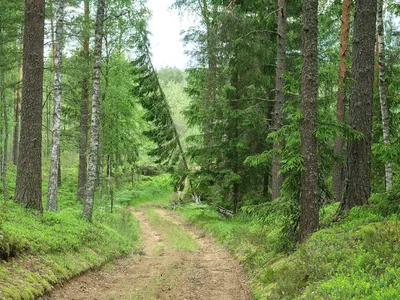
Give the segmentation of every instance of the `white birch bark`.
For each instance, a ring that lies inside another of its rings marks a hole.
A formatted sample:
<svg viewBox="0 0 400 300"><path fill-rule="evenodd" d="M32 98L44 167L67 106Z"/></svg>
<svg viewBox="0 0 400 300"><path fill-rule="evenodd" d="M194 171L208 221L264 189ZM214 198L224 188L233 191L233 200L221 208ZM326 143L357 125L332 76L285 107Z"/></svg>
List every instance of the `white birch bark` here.
<svg viewBox="0 0 400 300"><path fill-rule="evenodd" d="M47 211L57 211L57 205L59 165L60 141L61 119L62 80L62 61L64 18L64 0L59 0L57 4L56 19L55 48L54 67L55 67L54 74L54 112L53 119L52 140L51 161L50 165L48 189L47 202Z"/></svg>
<svg viewBox="0 0 400 300"><path fill-rule="evenodd" d="M101 85L100 87L101 71L102 45L103 35L103 24L104 18L105 0L99 0L98 3L97 10L95 34L94 59L93 82L92 107L90 134L90 146L88 164L88 178L86 188L86 196L83 211L83 216L91 222L93 212L96 175L98 151L99 145L99 122Z"/></svg>
<svg viewBox="0 0 400 300"><path fill-rule="evenodd" d="M385 145L388 146L391 144L390 135L389 112L387 100L387 94L388 88L385 79L386 75L385 52L384 32L383 15L383 6L384 0L378 0L377 15L377 26L378 42L379 64L379 91L381 108L383 139ZM386 161L385 166L385 174L386 190L388 191L392 185L392 164Z"/></svg>

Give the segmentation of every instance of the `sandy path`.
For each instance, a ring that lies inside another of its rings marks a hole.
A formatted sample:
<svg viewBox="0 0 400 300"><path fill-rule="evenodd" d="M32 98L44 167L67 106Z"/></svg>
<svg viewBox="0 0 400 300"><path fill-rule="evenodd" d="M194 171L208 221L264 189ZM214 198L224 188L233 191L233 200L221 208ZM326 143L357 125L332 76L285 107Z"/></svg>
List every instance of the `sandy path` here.
<svg viewBox="0 0 400 300"><path fill-rule="evenodd" d="M195 238L201 251L189 252L172 250L168 248L168 242L163 234L152 225L144 211L133 212L139 221L142 239L142 248L139 254L134 254L107 265L98 271L89 272L56 289L48 296L41 299L64 299L73 300L84 299L99 300L124 299L128 300L139 299L193 299L228 300L251 299L242 267L228 255L227 251L217 246L199 230L182 222L177 215L172 212L160 209L155 210L160 216L177 224Z"/></svg>

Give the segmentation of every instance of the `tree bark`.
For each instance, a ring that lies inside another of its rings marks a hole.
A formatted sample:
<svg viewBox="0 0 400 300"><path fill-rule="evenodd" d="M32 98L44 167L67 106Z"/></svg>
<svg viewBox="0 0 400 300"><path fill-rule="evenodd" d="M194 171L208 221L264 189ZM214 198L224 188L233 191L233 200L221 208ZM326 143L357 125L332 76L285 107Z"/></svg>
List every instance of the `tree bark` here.
<svg viewBox="0 0 400 300"><path fill-rule="evenodd" d="M15 197L16 201L25 207L35 209L41 212L43 211L42 202L42 192L41 188L42 180L42 173L41 168L42 156L41 152L42 146L42 115L43 69L44 28L45 12L45 0L25 0L23 51L23 84L22 97L21 120L21 134L19 150Z"/></svg>
<svg viewBox="0 0 400 300"><path fill-rule="evenodd" d="M389 112L387 99L387 95L388 89L386 81L386 74L385 51L384 33L383 12L383 6L384 0L378 0L377 13L377 34L378 38L379 68L379 92L381 108L383 139L385 145L389 147L391 143L390 134L390 129ZM385 166L385 175L386 191L388 191L392 185L392 176L393 178L392 169L392 164L386 161Z"/></svg>
<svg viewBox="0 0 400 300"><path fill-rule="evenodd" d="M353 60L352 67L353 83L350 95L349 118L350 126L364 135L361 139L353 140L348 142L347 151L347 171L346 182L343 200L341 206L341 211L349 211L352 207L367 204L370 194L371 155L373 104L374 62L374 55L376 24L377 6L377 0L356 0L356 6L354 30L353 45Z"/></svg>
<svg viewBox="0 0 400 300"><path fill-rule="evenodd" d="M101 72L102 44L103 36L103 28L105 4L105 0L99 0L98 3L97 10L95 34L93 83L92 106L92 110L90 134L90 146L88 170L88 178L86 186L86 196L83 211L83 216L91 222L93 212L94 198L96 175L99 140L99 124L101 84L100 86Z"/></svg>
<svg viewBox="0 0 400 300"><path fill-rule="evenodd" d="M283 113L282 109L284 104L285 98L284 90L285 80L283 76L286 70L286 0L278 0L278 16L277 39L277 58L276 73L275 96L274 121L274 130L279 130L283 125ZM279 172L281 168L281 162L280 157L277 152L284 144L280 141L275 141L273 146L274 154L272 164L272 200L273 200L279 197L283 182L283 176Z"/></svg>
<svg viewBox="0 0 400 300"><path fill-rule="evenodd" d="M64 0L58 0L57 6L56 21L55 47L54 68L54 112L53 119L52 140L51 161L50 166L48 187L47 204L47 209L50 211L57 211L57 202L59 171L60 140L61 122L61 111L62 89L62 62L63 40L64 12Z"/></svg>
<svg viewBox="0 0 400 300"><path fill-rule="evenodd" d="M109 77L110 67L109 60L111 53L109 53L107 42L106 38L106 53L107 53L105 70L104 75L105 83L104 90L102 94L102 104L100 107L100 118L99 127L100 125L99 134L99 149L98 160L99 162L98 175L99 197L100 201L103 197L103 179L104 157L104 123L105 119L104 104L106 100L109 86Z"/></svg>
<svg viewBox="0 0 400 300"><path fill-rule="evenodd" d="M207 58L207 62L208 66L207 73L205 79L205 94L206 98L205 104L203 108L209 116L204 124L204 142L206 143L206 147L210 146L212 142L212 136L213 124L215 117L216 102L217 96L216 94L217 90L216 82L217 84L217 62L216 47L215 24L213 17L209 8L206 0L198 1L202 17L204 22L206 26L206 38ZM215 5L213 5L213 9L215 9ZM211 110L213 113L209 114Z"/></svg>
<svg viewBox="0 0 400 300"><path fill-rule="evenodd" d="M18 151L20 123L20 116L21 100L21 96L22 74L22 60L20 60L18 64L18 81L16 89L16 95L15 112L14 119L15 123L13 137L13 162L15 166L17 165L18 157ZM21 51L22 49L22 44L21 46Z"/></svg>
<svg viewBox="0 0 400 300"><path fill-rule="evenodd" d="M4 200L8 200L8 194L7 177L6 179L7 171L7 152L8 146L9 128L8 123L7 108L7 104L5 90L5 73L6 72L2 71L1 76L1 96L3 108L4 128L4 138L2 164L2 169L1 167L2 175L1 173L2 180L3 192Z"/></svg>
<svg viewBox="0 0 400 300"><path fill-rule="evenodd" d="M317 126L317 109L318 87L318 40L317 36L318 32L318 0L303 0L302 31L302 77L301 82L302 102L301 106L303 118L301 124L301 152L304 162L304 168L301 174L300 225L300 241L303 241L310 236L313 232L317 230L319 222L319 211L317 193L318 161L316 132Z"/></svg>
<svg viewBox="0 0 400 300"><path fill-rule="evenodd" d="M345 121L346 88L344 82L347 75L347 62L349 54L349 42L350 20L350 14L351 0L343 0L342 5L342 19L340 36L339 71L337 103L337 121L341 123ZM336 157L341 158L335 160L333 167L332 179L333 193L336 202L341 201L343 189L344 173L343 163L342 160L344 153L345 139L341 136L336 136L334 143L334 153Z"/></svg>
<svg viewBox="0 0 400 300"><path fill-rule="evenodd" d="M82 202L85 197L85 191L87 179L87 164L88 130L88 124L89 114L88 110L89 100L89 89L88 85L89 81L89 60L90 62L89 53L89 21L88 23L89 15L89 0L84 0L84 14L85 24L83 55L85 61L84 65L84 69L82 81L82 91L80 113L81 118L80 121L80 132L79 155L78 181L77 196L78 200Z"/></svg>

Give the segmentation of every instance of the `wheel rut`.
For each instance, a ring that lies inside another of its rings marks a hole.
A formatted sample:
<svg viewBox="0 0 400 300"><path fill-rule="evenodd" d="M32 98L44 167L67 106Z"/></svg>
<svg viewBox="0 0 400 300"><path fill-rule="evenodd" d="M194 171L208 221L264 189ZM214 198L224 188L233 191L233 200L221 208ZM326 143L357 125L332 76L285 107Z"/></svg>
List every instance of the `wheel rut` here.
<svg viewBox="0 0 400 300"><path fill-rule="evenodd" d="M176 213L155 207L152 211L152 216L156 215L158 222L163 222L163 228L151 217L148 211L132 211L139 221L141 236L141 247L138 254L132 254L107 265L96 271L90 271L53 290L51 294L40 298L44 300L53 299L83 300L142 299L185 299L196 300L200 299L211 300L244 300L251 299L246 277L242 267L226 250L218 246L200 230L182 221ZM177 249L172 246L171 236L162 229L166 226L175 227L175 229L186 232L197 245L195 250L187 250Z"/></svg>

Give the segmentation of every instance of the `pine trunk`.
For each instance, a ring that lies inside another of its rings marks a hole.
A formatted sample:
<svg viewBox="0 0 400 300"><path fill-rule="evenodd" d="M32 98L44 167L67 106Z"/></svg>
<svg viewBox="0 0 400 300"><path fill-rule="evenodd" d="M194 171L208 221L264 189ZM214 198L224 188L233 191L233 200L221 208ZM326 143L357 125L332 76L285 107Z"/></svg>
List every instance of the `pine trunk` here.
<svg viewBox="0 0 400 300"><path fill-rule="evenodd" d="M278 16L277 39L277 57L276 74L275 97L274 120L274 130L279 130L283 125L283 112L282 110L285 99L284 89L285 83L284 74L286 71L286 0L278 0ZM284 144L280 141L275 141L273 146L274 150L274 154L272 164L272 198L273 200L279 197L283 182L283 176L279 173L281 166L281 162L279 154L277 153Z"/></svg>
<svg viewBox="0 0 400 300"><path fill-rule="evenodd" d="M83 74L82 83L82 91L80 113L81 118L80 121L80 131L79 154L78 182L77 195L78 200L82 202L84 200L85 196L87 177L87 161L88 127L89 111L88 113L89 97L89 60L90 62L89 53L89 21L88 23L89 15L89 0L85 0L84 3L85 6L84 9L85 29L84 38L83 56L85 61L84 65L85 65Z"/></svg>
<svg viewBox="0 0 400 300"><path fill-rule="evenodd" d="M42 189L41 191L42 177L41 165L42 159L42 108L43 86L43 61L45 6L45 0L25 0L23 51L23 82L21 116L21 135L19 148L15 198L16 201L25 207L31 208L42 211Z"/></svg>
<svg viewBox="0 0 400 300"><path fill-rule="evenodd" d="M59 0L57 4L56 22L55 45L52 47L55 49L54 64L54 112L53 119L52 140L51 161L50 166L48 187L47 204L47 211L57 211L57 201L59 173L59 167L60 142L61 120L61 110L62 88L62 62L63 40L64 12L64 5L63 0Z"/></svg>
<svg viewBox="0 0 400 300"><path fill-rule="evenodd" d="M15 166L17 165L18 157L18 151L19 137L20 117L21 97L22 75L22 60L20 60L18 64L18 81L16 89L16 95L15 112L14 119L15 123L13 137L13 162Z"/></svg>
<svg viewBox="0 0 400 300"><path fill-rule="evenodd" d="M304 162L304 169L301 173L300 226L300 241L304 241L308 237L318 228L319 220L319 211L317 193L318 161L316 132L317 126L317 108L318 86L318 40L317 36L318 32L318 0L303 0L302 31L302 77L301 81L302 103L301 107L303 116L301 124L301 152Z"/></svg>
<svg viewBox="0 0 400 300"><path fill-rule="evenodd" d="M340 38L339 69L338 89L337 100L337 121L341 123L345 121L346 88L344 82L347 75L347 62L349 54L349 42L350 20L350 14L351 0L343 0L342 5L342 18ZM341 136L336 136L334 143L334 153L337 158L333 166L332 180L333 194L337 202L341 201L343 189L344 173L343 163L342 160L344 153L345 139Z"/></svg>
<svg viewBox="0 0 400 300"><path fill-rule="evenodd" d="M90 146L88 168L88 178L86 186L86 195L83 212L83 216L91 222L92 217L94 201L95 184L96 178L97 162L99 142L99 119L100 109L101 67L102 51L103 27L105 4L105 0L99 0L98 3L97 10L95 34L93 83L92 106L92 110L90 134Z"/></svg>
<svg viewBox="0 0 400 300"><path fill-rule="evenodd" d="M389 118L389 112L387 100L387 93L388 89L386 81L385 45L384 38L383 8L383 0L378 0L377 13L377 31L378 35L379 71L379 92L381 108L383 139L385 145L388 146L391 144L389 127L390 129ZM386 190L388 191L392 185L392 164L387 162L385 165L385 174Z"/></svg>
<svg viewBox="0 0 400 300"><path fill-rule="evenodd" d="M1 172L3 191L4 200L8 200L8 189L6 176L7 174L7 157L9 130L8 121L7 108L7 104L5 90L5 73L6 72L2 71L1 78L1 98L3 107L4 129L4 138L2 164Z"/></svg>
<svg viewBox="0 0 400 300"><path fill-rule="evenodd" d="M376 24L377 6L377 0L356 0L356 7L353 43L353 50L352 77L353 83L350 95L349 118L350 125L353 129L362 133L363 138L349 141L347 148L347 169L346 184L342 203L341 210L347 212L353 207L366 204L370 195L371 157L373 102L374 66L374 55Z"/></svg>

